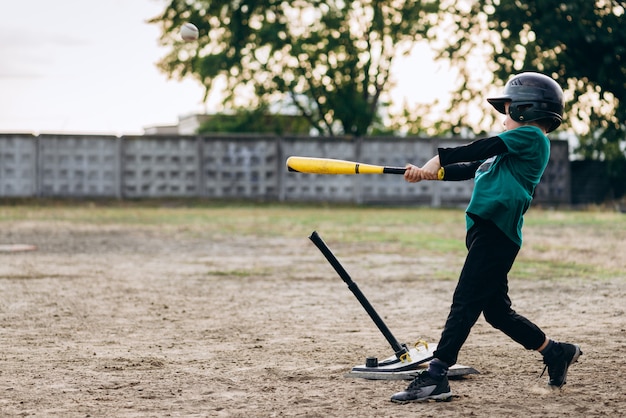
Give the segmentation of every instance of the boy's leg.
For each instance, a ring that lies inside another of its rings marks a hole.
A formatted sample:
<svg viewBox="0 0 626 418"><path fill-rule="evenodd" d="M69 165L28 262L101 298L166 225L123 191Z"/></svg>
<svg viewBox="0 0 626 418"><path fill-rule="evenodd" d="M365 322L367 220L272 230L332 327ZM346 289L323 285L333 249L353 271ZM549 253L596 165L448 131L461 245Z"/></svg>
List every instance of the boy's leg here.
<svg viewBox="0 0 626 418"><path fill-rule="evenodd" d="M543 355L545 365L544 372L547 368L550 379L548 383L550 387L561 388L566 382L567 374L569 366L577 361L582 352L578 345L547 340L542 330L529 320L511 309L511 303L509 298L506 294L490 304L484 310L485 319L493 326L502 331L508 336L528 349L537 350Z"/></svg>
<svg viewBox="0 0 626 418"><path fill-rule="evenodd" d="M468 231L466 243L468 252L453 298L452 306L434 356L451 366L456 363L459 351L466 340L475 322L493 297L507 289L507 276L519 250L518 246L507 238L491 221L478 220L472 229Z"/></svg>
<svg viewBox="0 0 626 418"><path fill-rule="evenodd" d="M431 361L428 369L422 373L410 384L406 390L395 394L391 397L392 401L402 403L432 399L439 400L451 398L452 394L449 388L446 369L456 363L459 351L488 300L494 291L494 283L500 280L506 281L506 276L511 267L519 248L507 239L513 246L502 245L497 241L500 237L494 230L500 231L490 222L483 221L477 223L467 234L466 244L468 248L468 254L455 291L451 308L437 349L434 353L435 359Z"/></svg>
<svg viewBox="0 0 626 418"><path fill-rule="evenodd" d="M523 316L516 313L511 307L511 303L508 293L507 279L494 283L494 293L484 306L483 313L485 318L493 327L502 331L512 339L530 350L538 350L543 355L546 366L550 377L549 386L561 388L566 382L567 372L570 365L577 361L582 352L579 346L567 343L563 343L547 340L544 332L535 324Z"/></svg>
<svg viewBox="0 0 626 418"><path fill-rule="evenodd" d="M495 328L500 330L512 339L522 345L529 350L537 350L546 342L546 337L543 331L535 324L523 316L515 312L511 307L511 302L508 293L508 286L505 285L503 288L499 289L487 303L483 311L484 316L486 321Z"/></svg>

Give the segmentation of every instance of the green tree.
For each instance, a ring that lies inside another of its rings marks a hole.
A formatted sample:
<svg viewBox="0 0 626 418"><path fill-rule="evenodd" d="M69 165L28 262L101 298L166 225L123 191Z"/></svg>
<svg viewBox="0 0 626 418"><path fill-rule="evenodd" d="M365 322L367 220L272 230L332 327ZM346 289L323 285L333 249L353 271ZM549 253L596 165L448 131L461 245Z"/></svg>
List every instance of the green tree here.
<svg viewBox="0 0 626 418"><path fill-rule="evenodd" d="M164 12L150 21L161 26L161 43L169 48L169 52L158 64L161 70L175 78L194 76L202 83L208 95L219 77L226 85L223 105L228 108L242 107L242 97L246 97L245 107L259 108L286 98L320 135L366 135L376 121L380 109L389 99L386 90L390 88L390 69L394 57L408 52L413 44L424 37L436 21L439 0L368 0L354 1L332 0L295 1L273 0L169 0ZM183 22L191 22L197 25L201 35L197 42L184 43L179 39L178 30Z"/></svg>
<svg viewBox="0 0 626 418"><path fill-rule="evenodd" d="M453 29L444 38L448 40L440 49L441 57L454 63L459 70L460 83L452 98L452 108L484 107L484 85L471 85L477 75L475 69L475 50L481 53L489 71L496 75L493 84L501 87L511 75L524 71L538 71L555 77L565 89L567 98L565 126L578 135L579 143L576 152L582 157L609 161L610 175L616 188L620 183L622 195L626 182L625 171L626 129L626 42L625 2L612 0L468 0L459 7L458 2L450 2L442 7L442 12ZM470 125L464 112L448 119L447 128L459 133L463 126ZM495 126L489 119L494 112L485 112L487 123L480 126Z"/></svg>
<svg viewBox="0 0 626 418"><path fill-rule="evenodd" d="M305 135L309 133L308 128L308 122L301 116L281 114L273 114L264 107L254 109L239 109L230 114L223 114L207 115L205 120L198 129L198 134L219 132L236 133L271 133L279 135L288 134L298 134Z"/></svg>

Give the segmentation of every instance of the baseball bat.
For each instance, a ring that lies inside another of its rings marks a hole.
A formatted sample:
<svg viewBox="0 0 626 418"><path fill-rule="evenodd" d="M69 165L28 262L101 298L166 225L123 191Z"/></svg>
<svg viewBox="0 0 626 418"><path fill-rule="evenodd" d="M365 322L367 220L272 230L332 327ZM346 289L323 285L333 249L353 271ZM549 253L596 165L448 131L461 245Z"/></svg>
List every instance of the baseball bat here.
<svg viewBox="0 0 626 418"><path fill-rule="evenodd" d="M292 156L287 159L286 164L288 171L293 172L316 174L329 174L333 175L346 174L350 175L357 174L404 174L406 169L403 167L392 167L377 165L367 164L351 161L334 159L307 157Z"/></svg>

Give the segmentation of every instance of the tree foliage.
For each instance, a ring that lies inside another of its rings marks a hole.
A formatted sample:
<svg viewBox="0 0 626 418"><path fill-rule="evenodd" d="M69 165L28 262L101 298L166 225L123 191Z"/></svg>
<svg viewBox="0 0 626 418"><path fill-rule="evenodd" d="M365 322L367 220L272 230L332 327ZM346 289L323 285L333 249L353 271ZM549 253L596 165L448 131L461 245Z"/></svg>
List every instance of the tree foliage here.
<svg viewBox="0 0 626 418"><path fill-rule="evenodd" d="M270 133L279 135L290 134L298 134L305 135L309 133L309 124L303 117L294 115L273 114L264 107L254 109L237 109L234 113L228 114L221 114L207 115L198 130L198 134L219 132L226 133Z"/></svg>
<svg viewBox="0 0 626 418"><path fill-rule="evenodd" d="M577 134L579 145L576 151L582 157L609 160L614 184L626 184L626 63L625 2L620 0L354 0L256 0L169 0L164 12L150 21L162 27L161 41L170 51L159 63L161 70L175 78L195 76L209 93L219 79L226 93L223 103L225 109L268 109L278 103L287 104L291 114L299 114L321 135L363 135L378 130L403 128L410 134L480 134L495 128L500 117L490 109L484 99L491 92L498 93L511 75L524 71L539 71L555 77L566 91L567 104L564 128ZM442 112L441 102L434 105L415 104L396 115L382 115L389 100L392 61L400 54L409 52L414 43L425 38L458 73L458 84L454 87L448 112ZM185 43L178 37L178 29L187 20L199 26L201 37L197 42ZM381 116L390 116L391 125L383 126Z"/></svg>
<svg viewBox="0 0 626 418"><path fill-rule="evenodd" d="M208 94L219 77L226 83L225 107L262 107L286 99L292 108L308 120L312 128L322 135L365 135L376 120L379 108L386 103L392 61L397 55L408 51L414 42L423 38L434 23L439 1L435 0L314 0L310 1L258 0L170 0L163 13L150 21L162 27L161 43L169 48L169 52L159 63L160 69L174 77L194 76L204 85ZM184 43L178 37L178 28L187 20L197 25L201 34L198 42Z"/></svg>
<svg viewBox="0 0 626 418"><path fill-rule="evenodd" d="M599 0L467 0L465 10L459 10L455 2L448 5L443 12L452 18L454 28L447 44L441 49L442 57L456 63L461 70L461 86L454 96L454 104L465 103L479 91L471 88L470 81L475 75L468 60L469 52L478 48L484 51L489 67L495 75L495 84L502 86L511 75L524 71L538 71L555 77L565 90L567 97L565 125L578 134L581 142L577 150L582 157L623 161L626 143L626 36L623 1Z"/></svg>

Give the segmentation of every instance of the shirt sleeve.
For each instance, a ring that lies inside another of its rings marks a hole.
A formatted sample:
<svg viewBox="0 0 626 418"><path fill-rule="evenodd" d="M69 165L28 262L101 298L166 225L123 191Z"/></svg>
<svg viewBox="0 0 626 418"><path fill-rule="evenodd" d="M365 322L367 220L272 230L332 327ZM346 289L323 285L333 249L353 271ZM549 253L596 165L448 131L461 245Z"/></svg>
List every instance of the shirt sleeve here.
<svg viewBox="0 0 626 418"><path fill-rule="evenodd" d="M476 171L483 161L491 157L508 152L508 149L504 141L499 136L481 139L467 145L451 148L439 148L438 152L440 159L440 163L444 170L444 176L441 180L448 181L458 181L467 180L475 177Z"/></svg>
<svg viewBox="0 0 626 418"><path fill-rule="evenodd" d="M448 181L459 181L468 180L474 178L477 169L482 163L482 161L476 161L474 162L460 163L456 163L450 164L443 166L444 170L444 176L441 180Z"/></svg>
<svg viewBox="0 0 626 418"><path fill-rule="evenodd" d="M439 148L438 152L440 160L440 164L444 167L456 163L481 161L496 155L502 154L508 152L508 148L504 142L499 136L487 138L477 140L469 144L452 148Z"/></svg>

